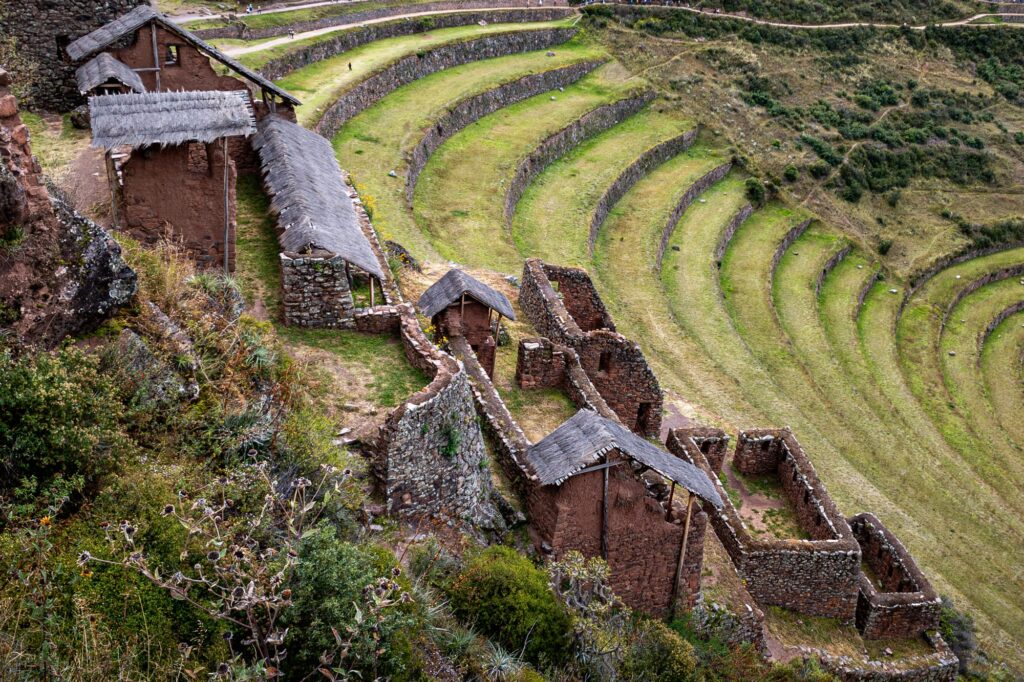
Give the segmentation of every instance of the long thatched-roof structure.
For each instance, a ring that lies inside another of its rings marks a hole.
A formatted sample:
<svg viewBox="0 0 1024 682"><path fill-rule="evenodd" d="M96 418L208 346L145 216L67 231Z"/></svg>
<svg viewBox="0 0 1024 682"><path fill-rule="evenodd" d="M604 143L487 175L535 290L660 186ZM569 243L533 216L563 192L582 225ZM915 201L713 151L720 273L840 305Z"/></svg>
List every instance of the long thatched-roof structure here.
<svg viewBox="0 0 1024 682"><path fill-rule="evenodd" d="M82 94L88 93L100 86L112 81L117 81L137 93L147 92L140 75L128 66L107 53L101 53L76 70L76 81Z"/></svg>
<svg viewBox="0 0 1024 682"><path fill-rule="evenodd" d="M464 272L453 268L423 293L417 304L424 316L431 318L449 306L461 300L463 293L512 320L516 319L511 303L505 295Z"/></svg>
<svg viewBox="0 0 1024 682"><path fill-rule="evenodd" d="M179 91L179 92L115 94L91 97L89 104L94 146L107 149L122 146L137 148L151 145L170 146L192 141L208 143L221 138L235 136L247 136L255 132L255 117L250 100L244 91Z"/></svg>
<svg viewBox="0 0 1024 682"><path fill-rule="evenodd" d="M74 63L80 61L95 54L134 33L145 26L153 23L174 34L203 53L225 65L230 69L256 85L264 91L274 94L295 105L301 104L299 100L260 74L245 66L180 26L169 20L165 16L149 5L141 5L117 19L70 43L65 50Z"/></svg>
<svg viewBox="0 0 1024 682"><path fill-rule="evenodd" d="M527 459L543 485L559 485L569 478L580 473L588 467L600 463L603 456L611 450L617 450L625 456L653 470L718 508L722 507L722 501L707 475L697 467L672 455L633 433L618 423L584 408L527 451Z"/></svg>
<svg viewBox="0 0 1024 682"><path fill-rule="evenodd" d="M363 230L351 198L346 190L341 169L329 141L289 120L271 114L261 121L252 144L259 154L266 187L271 197L271 208L277 214L280 246L284 252L305 253L320 250L330 252L382 280L384 276L383 267Z"/></svg>

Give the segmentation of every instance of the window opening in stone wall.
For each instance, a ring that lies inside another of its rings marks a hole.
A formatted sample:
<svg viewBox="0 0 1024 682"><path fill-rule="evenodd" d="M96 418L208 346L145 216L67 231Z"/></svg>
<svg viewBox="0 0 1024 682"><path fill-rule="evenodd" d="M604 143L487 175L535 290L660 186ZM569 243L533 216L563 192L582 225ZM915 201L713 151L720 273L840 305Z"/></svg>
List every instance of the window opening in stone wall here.
<svg viewBox="0 0 1024 682"><path fill-rule="evenodd" d="M652 403L646 402L639 403L639 405L635 430L639 432L646 432L648 422L650 418Z"/></svg>
<svg viewBox="0 0 1024 682"><path fill-rule="evenodd" d="M56 48L59 57L66 62L71 58L67 55L66 48L70 44L71 40L69 36L64 34L60 34L55 37Z"/></svg>
<svg viewBox="0 0 1024 682"><path fill-rule="evenodd" d="M607 374L610 370L611 352L605 351L600 353L598 371L601 373Z"/></svg>
<svg viewBox="0 0 1024 682"><path fill-rule="evenodd" d="M165 64L167 66L179 66L181 62L180 45L167 45L166 49Z"/></svg>

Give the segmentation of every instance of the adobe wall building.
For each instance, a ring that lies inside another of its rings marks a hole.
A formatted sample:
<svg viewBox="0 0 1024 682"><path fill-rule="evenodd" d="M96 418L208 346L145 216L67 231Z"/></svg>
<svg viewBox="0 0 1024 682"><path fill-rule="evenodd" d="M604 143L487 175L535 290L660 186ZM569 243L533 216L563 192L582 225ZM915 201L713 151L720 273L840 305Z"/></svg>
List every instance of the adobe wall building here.
<svg viewBox="0 0 1024 682"><path fill-rule="evenodd" d="M69 111L86 101L76 86L75 75L76 66L69 59L64 49L75 39L108 23L139 5L149 5L148 0L18 0L3 3L3 9L0 13L0 34L15 37L18 52L37 66L31 94L34 106L53 111Z"/></svg>
<svg viewBox="0 0 1024 682"><path fill-rule="evenodd" d="M612 589L631 607L661 617L673 614L675 607L690 609L699 596L707 515L700 506L721 507L722 500L705 473L691 464L674 457L615 422L590 410L583 409L526 452L526 459L536 479L527 499L535 540L544 551L558 557L573 549L587 556L602 556L609 564ZM666 500L658 500L641 476L648 471L672 481L672 491ZM687 491L685 506L679 506L683 496L675 494L677 486Z"/></svg>
<svg viewBox="0 0 1024 682"><path fill-rule="evenodd" d="M425 291L419 299L418 306L422 314L431 319L435 329L435 342L457 336L464 337L489 377L493 379L493 375L498 335L502 316L512 320L516 319L510 301L501 293L460 270L452 269ZM491 322L495 312L498 316Z"/></svg>
<svg viewBox="0 0 1024 682"><path fill-rule="evenodd" d="M615 331L615 327L588 274L582 269L553 266L531 258L524 266L520 296L520 306L539 334L556 343L571 347L578 353L582 367L601 395L626 426L644 437L660 436L663 398L659 383L638 345Z"/></svg>

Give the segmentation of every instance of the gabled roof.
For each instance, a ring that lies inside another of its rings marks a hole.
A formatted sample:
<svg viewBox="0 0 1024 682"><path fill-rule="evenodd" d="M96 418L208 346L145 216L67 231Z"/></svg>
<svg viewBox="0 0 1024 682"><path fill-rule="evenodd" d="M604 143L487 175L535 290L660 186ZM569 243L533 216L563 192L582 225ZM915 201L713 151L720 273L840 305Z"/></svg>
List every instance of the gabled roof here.
<svg viewBox="0 0 1024 682"><path fill-rule="evenodd" d="M249 99L245 91L176 91L178 92L116 94L91 97L89 103L94 146L108 149L124 145L134 148L151 145L176 145L191 141L206 143L228 136L247 136L255 132L255 116Z"/></svg>
<svg viewBox="0 0 1024 682"><path fill-rule="evenodd" d="M260 156L265 183L271 196L271 208L278 216L280 230L279 242L283 251L302 253L316 248L329 251L382 280L384 276L382 266L361 226L351 198L347 192L333 148L328 140L293 122L271 114L260 122L252 144Z"/></svg>
<svg viewBox="0 0 1024 682"><path fill-rule="evenodd" d="M300 104L299 100L264 77L223 53L180 26L170 21L155 9L148 5L140 5L126 14L69 44L66 50L72 61L80 61L108 47L117 41L133 33L153 21L168 31L175 34L209 56L224 64L234 71L263 89L267 90L296 105Z"/></svg>
<svg viewBox="0 0 1024 682"><path fill-rule="evenodd" d="M102 53L77 69L76 74L76 80L81 93L85 94L102 85L112 80L116 80L137 93L145 93L146 89L139 75L129 67L107 53Z"/></svg>
<svg viewBox="0 0 1024 682"><path fill-rule="evenodd" d="M418 306L425 317L432 317L450 305L459 301L462 295L466 294L511 320L516 320L511 303L505 295L458 269L452 269L423 293L418 302Z"/></svg>
<svg viewBox="0 0 1024 682"><path fill-rule="evenodd" d="M584 408L527 451L527 458L537 475L542 485L558 485L587 467L598 464L605 453L614 449L680 485L716 507L722 507L722 501L707 475L697 467L674 456L633 433L618 423Z"/></svg>

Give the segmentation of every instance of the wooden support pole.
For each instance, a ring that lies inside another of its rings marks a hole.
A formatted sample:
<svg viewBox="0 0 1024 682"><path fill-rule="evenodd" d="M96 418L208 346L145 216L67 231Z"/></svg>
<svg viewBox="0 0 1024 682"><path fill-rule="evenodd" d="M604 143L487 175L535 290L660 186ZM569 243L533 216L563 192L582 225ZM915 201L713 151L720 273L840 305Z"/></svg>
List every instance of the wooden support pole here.
<svg viewBox="0 0 1024 682"><path fill-rule="evenodd" d="M230 246L230 195L229 172L228 137L223 137L223 157L222 162L224 167L223 171L224 179L224 240L223 244L224 254L224 272L225 276L230 275L230 262L229 258Z"/></svg>
<svg viewBox="0 0 1024 682"><path fill-rule="evenodd" d="M465 293L464 292L461 296L460 311L460 318L464 318L464 311L466 299ZM464 320L463 323L464 325Z"/></svg>
<svg viewBox="0 0 1024 682"><path fill-rule="evenodd" d="M161 74L160 76L161 66L157 38L157 27L155 23L151 23L151 40L154 63L155 84L156 92L160 92L162 90L161 83Z"/></svg>
<svg viewBox="0 0 1024 682"><path fill-rule="evenodd" d="M375 277L371 275L369 276L370 286L370 297L371 307L375 307Z"/></svg>
<svg viewBox="0 0 1024 682"><path fill-rule="evenodd" d="M608 528L608 495L609 475L610 467L606 466L603 470L602 516L601 537L601 549L602 557L607 563L608 557L608 546L607 542ZM606 465L608 462L606 455Z"/></svg>
<svg viewBox="0 0 1024 682"><path fill-rule="evenodd" d="M496 324L494 330L494 342L496 347L498 344L498 338L499 336L500 324L502 317L501 313L497 313L497 319ZM490 325L490 311L488 315L488 322Z"/></svg>
<svg viewBox="0 0 1024 682"><path fill-rule="evenodd" d="M673 499L674 499L674 493L677 485L675 481L673 481L670 491L670 496L668 500L666 517L666 521L670 521L671 519Z"/></svg>
<svg viewBox="0 0 1024 682"><path fill-rule="evenodd" d="M676 615L681 588L682 569L685 558L688 542L692 513L693 500L694 496L692 492L689 492L688 496L683 536L675 572L672 601L669 617L673 619Z"/></svg>

